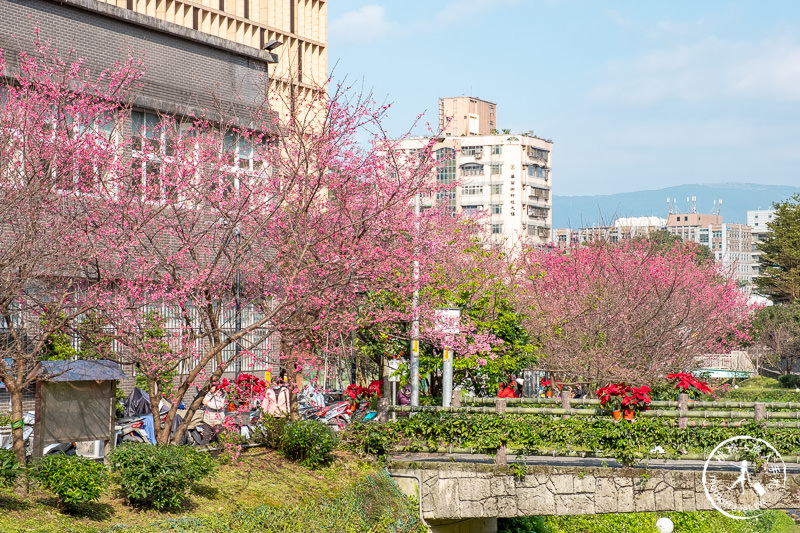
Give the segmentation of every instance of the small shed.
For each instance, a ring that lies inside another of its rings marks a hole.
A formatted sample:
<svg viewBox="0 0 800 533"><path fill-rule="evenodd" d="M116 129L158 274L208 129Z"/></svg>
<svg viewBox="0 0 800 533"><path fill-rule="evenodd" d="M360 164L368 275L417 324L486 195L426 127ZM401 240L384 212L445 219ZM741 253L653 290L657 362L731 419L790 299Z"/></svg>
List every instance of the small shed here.
<svg viewBox="0 0 800 533"><path fill-rule="evenodd" d="M42 456L44 447L48 444L93 441L105 441L104 454L106 459L115 442L115 410L117 381L126 377L118 363L105 360L70 360L66 361L42 361L36 384L34 437L32 455L36 459Z"/></svg>

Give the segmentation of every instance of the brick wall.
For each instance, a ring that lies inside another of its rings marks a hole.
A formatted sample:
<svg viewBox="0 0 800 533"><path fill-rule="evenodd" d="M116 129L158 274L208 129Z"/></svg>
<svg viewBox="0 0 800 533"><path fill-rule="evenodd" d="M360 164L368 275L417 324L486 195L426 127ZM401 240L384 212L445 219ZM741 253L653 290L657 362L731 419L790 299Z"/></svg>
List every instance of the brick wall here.
<svg viewBox="0 0 800 533"><path fill-rule="evenodd" d="M99 72L126 58L129 52L144 61L146 72L141 89L136 96L136 106L174 114L202 113L204 109L221 111L226 118L236 116L245 119L249 116L248 107L260 106L265 102L267 82L266 66L273 56L267 52L241 45L91 0L66 0L59 2L40 0L0 0L0 44L6 60L14 65L21 50L33 51L36 26L40 27L40 39L51 42L64 57L73 51L74 57L83 57L87 66L94 72Z"/></svg>

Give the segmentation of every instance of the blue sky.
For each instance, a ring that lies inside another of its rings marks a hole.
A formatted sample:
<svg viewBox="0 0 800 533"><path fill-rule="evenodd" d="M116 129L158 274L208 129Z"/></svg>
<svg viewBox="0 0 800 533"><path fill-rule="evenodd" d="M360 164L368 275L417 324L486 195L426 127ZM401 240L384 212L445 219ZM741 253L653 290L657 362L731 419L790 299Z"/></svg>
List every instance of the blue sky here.
<svg viewBox="0 0 800 533"><path fill-rule="evenodd" d="M498 126L554 140L553 191L562 195L607 194L693 183L743 182L800 186L800 1L712 1L482 0L442 1L396 0L329 0L329 62L335 81L344 78L373 91L375 98L393 104L385 127L395 136L408 130L418 114L426 112L425 119L436 125L437 99L442 96L473 95L498 104Z"/></svg>

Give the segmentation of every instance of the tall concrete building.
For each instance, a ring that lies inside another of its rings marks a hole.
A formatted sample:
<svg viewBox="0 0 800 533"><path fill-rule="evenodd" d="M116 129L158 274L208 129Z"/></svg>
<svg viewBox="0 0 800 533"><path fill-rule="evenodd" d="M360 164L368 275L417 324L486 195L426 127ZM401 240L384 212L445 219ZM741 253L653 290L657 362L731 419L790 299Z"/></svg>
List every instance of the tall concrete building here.
<svg viewBox="0 0 800 533"><path fill-rule="evenodd" d="M270 71L271 91L280 97L270 103L280 115L289 110L284 104L292 96L309 96L312 91L325 90L328 76L327 53L327 0L98 0L111 5L259 50L267 46L277 55L277 65Z"/></svg>
<svg viewBox="0 0 800 533"><path fill-rule="evenodd" d="M509 249L522 242L535 245L544 245L549 242L552 223L552 141L525 134L509 134L461 135L452 134L441 137L433 148L438 164L436 180L439 184L459 183L445 198L453 212L484 213L491 240L498 246ZM497 120L494 104L484 103L492 106L491 113L481 115L472 123L476 132ZM413 138L401 141L400 148L410 153L425 147L429 138ZM453 107L440 106L440 114L470 101L467 96L452 102ZM455 125L457 131L464 125L470 131L469 113L466 121L450 121L448 125ZM440 123L447 123L445 115L440 115Z"/></svg>
<svg viewBox="0 0 800 533"><path fill-rule="evenodd" d="M439 128L445 136L490 135L496 133L497 121L496 104L474 97L463 96L459 97L448 97L439 99Z"/></svg>
<svg viewBox="0 0 800 533"><path fill-rule="evenodd" d="M185 115L222 114L226 119L239 118L246 122L250 117L250 108L264 105L267 89L268 67L279 59L270 52L229 39L222 38L144 13L98 0L0 0L0 47L4 52L4 58L14 67L20 52L35 50L34 38L38 38L51 44L65 56L69 53L72 58L82 58L86 67L98 73L123 60L130 54L144 61L145 72L140 89L136 92L134 105L137 113L145 114L144 121L151 124L158 113ZM134 2L143 7L146 2Z"/></svg>

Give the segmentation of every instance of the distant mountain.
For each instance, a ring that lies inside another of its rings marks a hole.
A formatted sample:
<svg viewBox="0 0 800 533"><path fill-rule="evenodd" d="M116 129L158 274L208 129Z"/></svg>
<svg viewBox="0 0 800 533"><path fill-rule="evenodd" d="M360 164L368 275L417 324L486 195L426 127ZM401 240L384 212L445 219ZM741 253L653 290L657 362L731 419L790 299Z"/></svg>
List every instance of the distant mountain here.
<svg viewBox="0 0 800 533"><path fill-rule="evenodd" d="M553 228L577 228L587 226L612 224L617 218L624 217L653 215L665 218L668 212L667 197L676 199L678 211L687 212L687 198L696 197L696 209L698 213L713 213L715 200L723 199L721 211L724 223L746 223L746 212L750 210L771 208L774 202L783 200L800 191L800 187L752 184L746 183L722 183L714 184L681 185L655 190L649 190L607 195L579 196L567 196L553 195Z"/></svg>

